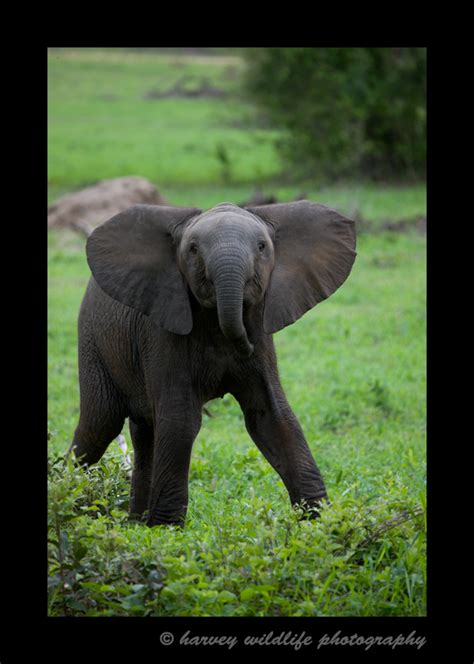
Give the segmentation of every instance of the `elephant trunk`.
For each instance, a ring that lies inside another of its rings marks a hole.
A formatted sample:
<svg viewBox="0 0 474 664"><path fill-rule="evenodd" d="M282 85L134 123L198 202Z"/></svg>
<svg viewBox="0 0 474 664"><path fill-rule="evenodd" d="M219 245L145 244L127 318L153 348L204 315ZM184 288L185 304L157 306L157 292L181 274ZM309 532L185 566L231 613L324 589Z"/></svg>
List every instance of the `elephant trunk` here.
<svg viewBox="0 0 474 664"><path fill-rule="evenodd" d="M233 342L238 352L247 358L253 353L254 347L249 341L243 322L243 308L244 290L246 281L247 267L245 261L236 257L225 255L216 259L212 266L212 274L216 296L219 325L224 336Z"/></svg>

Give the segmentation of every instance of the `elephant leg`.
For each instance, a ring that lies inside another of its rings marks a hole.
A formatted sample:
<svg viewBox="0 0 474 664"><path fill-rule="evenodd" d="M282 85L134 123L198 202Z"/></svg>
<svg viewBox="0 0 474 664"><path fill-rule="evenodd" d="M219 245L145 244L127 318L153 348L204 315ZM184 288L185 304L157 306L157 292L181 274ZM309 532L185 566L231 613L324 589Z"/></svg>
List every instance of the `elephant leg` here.
<svg viewBox="0 0 474 664"><path fill-rule="evenodd" d="M195 404L190 400L179 407L175 405L171 413L167 407L162 413L155 416L155 433L152 476L147 525L169 524L184 525L188 501L188 477L192 445L199 431L201 423L201 404Z"/></svg>
<svg viewBox="0 0 474 664"><path fill-rule="evenodd" d="M112 441L121 433L124 423L126 417L114 416L104 411L102 417L98 418L92 417L88 414L81 414L78 426L75 431L72 443L67 454L73 452L78 461L83 465L89 466L99 461Z"/></svg>
<svg viewBox="0 0 474 664"><path fill-rule="evenodd" d="M134 450L134 464L132 476L130 510L130 518L141 519L148 508L153 459L153 447L154 435L152 426L143 421L137 422L130 418L129 423L130 433Z"/></svg>
<svg viewBox="0 0 474 664"><path fill-rule="evenodd" d="M292 505L300 505L305 508L308 516L317 516L321 501L327 497L325 486L319 469L315 462L298 421L291 409L279 382L274 380L272 382L262 379L260 383L244 388L234 395L238 401L243 411L247 430L261 452L281 477L288 491Z"/></svg>
<svg viewBox="0 0 474 664"><path fill-rule="evenodd" d="M84 356L80 348L79 361L80 405L80 417L72 442L67 454L73 453L80 463L87 466L96 463L103 455L110 444L122 431L126 415L122 397L113 384L99 361L90 355Z"/></svg>

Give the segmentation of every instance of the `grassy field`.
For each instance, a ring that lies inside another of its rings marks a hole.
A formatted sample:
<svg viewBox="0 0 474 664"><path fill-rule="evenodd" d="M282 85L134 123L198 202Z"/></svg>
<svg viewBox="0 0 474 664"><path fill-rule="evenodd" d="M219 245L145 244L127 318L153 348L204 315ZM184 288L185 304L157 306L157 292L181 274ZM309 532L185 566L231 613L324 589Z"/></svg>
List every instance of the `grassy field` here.
<svg viewBox="0 0 474 664"><path fill-rule="evenodd" d="M79 401L76 354L78 309L89 275L82 238L70 231L49 231L49 302L48 325L49 387L49 611L51 615L155 615L310 616L425 615L425 237L414 230L405 233L362 233L358 240L358 257L347 283L328 300L275 336L282 384L325 478L332 503L318 522L301 522L291 508L283 484L247 436L239 407L230 396L211 402L193 451L190 475L190 505L185 530L162 527L150 529L127 521L129 482L125 457L115 442L98 465L86 473L61 462L77 422ZM241 201L260 185L287 201L303 190L309 198L361 215L375 224L388 219L414 219L425 214L425 186L382 186L354 183L324 188L312 182L289 184L279 176L284 169L272 145L276 132L258 125L252 106L238 97L238 75L242 65L238 57L200 58L198 62L175 56L61 50L50 52L49 159L50 198L106 177L134 174L148 176L172 203L208 207L222 200ZM147 91L169 89L186 74L192 85L203 77L229 95L213 98L145 99ZM219 143L227 148L230 168L217 158ZM130 448L128 428L123 431Z"/></svg>
<svg viewBox="0 0 474 664"><path fill-rule="evenodd" d="M136 174L149 178L172 204L208 207L225 200L236 202L244 200L259 186L275 194L282 200L289 200L302 193L352 213L358 211L369 220L408 219L425 214L425 188L423 184L404 187L349 183L335 187L323 187L312 181L283 185L281 175L285 168L273 144L279 132L263 127L252 104L243 101L238 84L242 63L239 58L199 58L195 62L184 56L110 52L51 50L49 60L49 107L48 111L49 153L48 178L50 203L61 194L93 183L100 179ZM179 83L184 90L197 90L204 80L227 95L223 97L172 97L160 99L148 98L150 91L170 91Z"/></svg>

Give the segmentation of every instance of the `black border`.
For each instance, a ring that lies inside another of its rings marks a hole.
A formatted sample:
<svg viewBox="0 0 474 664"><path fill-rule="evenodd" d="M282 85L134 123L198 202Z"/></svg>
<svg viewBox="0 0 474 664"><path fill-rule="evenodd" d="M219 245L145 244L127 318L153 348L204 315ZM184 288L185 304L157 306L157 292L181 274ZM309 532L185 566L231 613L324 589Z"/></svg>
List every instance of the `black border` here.
<svg viewBox="0 0 474 664"><path fill-rule="evenodd" d="M13 206L9 222L15 236L5 253L18 288L12 292L6 289L8 311L15 312L6 318L8 328L20 348L11 357L13 377L6 391L14 411L7 416L12 428L5 442L10 458L4 468L4 485L7 489L3 513L11 517L12 529L1 547L4 555L3 577L12 587L3 594L4 621L0 643L0 662L23 661L26 655L60 661L86 656L94 661L102 647L110 659L116 651L121 662L127 655L139 660L148 651L147 657L159 658L165 653L175 653L178 645L162 646L159 637L162 632L223 635L260 635L273 631L275 636L284 631L312 634L314 643L325 633L332 635L340 629L341 635L390 635L415 633L428 637L423 649L376 647L364 652L361 648L340 646L325 650L310 648L297 651L290 647L234 648L232 652L218 647L179 649L193 654L198 649L208 655L211 651L227 658L236 652L289 654L324 661L341 658L343 662L374 657L384 660L399 657L418 660L441 655L448 641L446 608L441 592L447 586L439 567L434 543L438 526L434 517L444 498L436 489L440 451L434 442L432 385L428 389L428 524L428 616L417 618L269 618L47 618L46 582L47 557L46 552L46 448L43 432L47 419L47 255L46 210L47 192L47 45L18 50L15 61L12 110L19 127L16 134L24 140L14 143L15 174L27 174L27 192L24 177L16 177L17 192L13 186L4 192ZM437 57L435 48L428 45L428 188L430 224L428 235L428 377L432 379L432 307L436 291L434 272L436 236L433 205L435 169L431 159L435 119L434 107L440 100L432 77ZM6 654L10 651L11 659L2 656L9 639ZM306 37L291 42L314 42ZM25 229L24 234L14 229L15 224ZM414 40L420 45L426 40Z"/></svg>

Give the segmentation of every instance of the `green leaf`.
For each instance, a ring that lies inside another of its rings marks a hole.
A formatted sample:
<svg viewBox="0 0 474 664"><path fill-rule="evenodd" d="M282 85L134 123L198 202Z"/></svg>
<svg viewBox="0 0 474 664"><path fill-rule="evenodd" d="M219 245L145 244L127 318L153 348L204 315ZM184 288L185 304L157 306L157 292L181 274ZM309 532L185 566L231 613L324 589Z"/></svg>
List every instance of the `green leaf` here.
<svg viewBox="0 0 474 664"><path fill-rule="evenodd" d="M131 609L141 607L143 607L143 595L139 594L133 594L128 596L121 601L122 607L126 609Z"/></svg>
<svg viewBox="0 0 474 664"><path fill-rule="evenodd" d="M115 591L114 586L106 584L102 584L94 582L81 582L81 587L100 593Z"/></svg>
<svg viewBox="0 0 474 664"><path fill-rule="evenodd" d="M221 602L231 602L237 600L237 596L233 593L229 591L225 590L220 592L218 596L218 600Z"/></svg>
<svg viewBox="0 0 474 664"><path fill-rule="evenodd" d="M86 607L85 605L74 598L67 598L66 601L67 606L75 610L80 611L86 611Z"/></svg>
<svg viewBox="0 0 474 664"><path fill-rule="evenodd" d="M167 586L165 586L161 591L160 595L164 597L176 597L177 595L176 591L171 588Z"/></svg>
<svg viewBox="0 0 474 664"><path fill-rule="evenodd" d="M255 589L251 587L247 588L240 593L240 599L241 601L245 601L252 598L256 593Z"/></svg>

